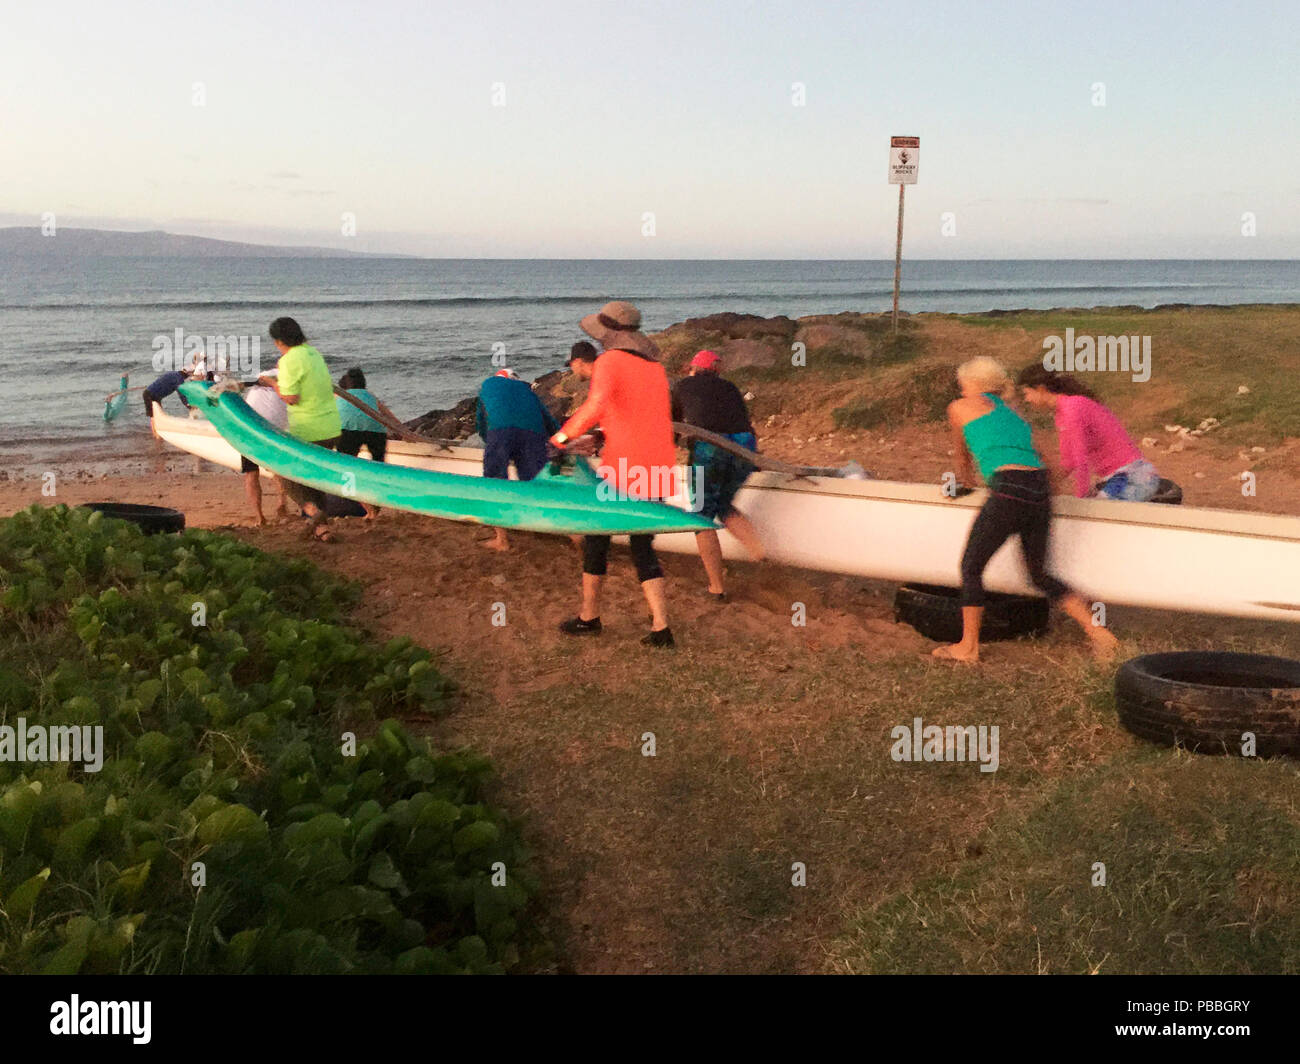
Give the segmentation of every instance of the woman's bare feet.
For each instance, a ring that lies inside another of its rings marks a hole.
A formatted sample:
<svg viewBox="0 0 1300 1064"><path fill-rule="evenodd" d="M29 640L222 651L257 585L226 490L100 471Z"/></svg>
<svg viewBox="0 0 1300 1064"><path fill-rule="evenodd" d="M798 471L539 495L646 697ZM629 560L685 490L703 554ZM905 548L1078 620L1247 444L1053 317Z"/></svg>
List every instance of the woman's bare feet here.
<svg viewBox="0 0 1300 1064"><path fill-rule="evenodd" d="M932 650L932 656L941 660L949 660L960 663L969 664L976 664L979 659L978 647L972 648L962 643L947 645L942 645Z"/></svg>

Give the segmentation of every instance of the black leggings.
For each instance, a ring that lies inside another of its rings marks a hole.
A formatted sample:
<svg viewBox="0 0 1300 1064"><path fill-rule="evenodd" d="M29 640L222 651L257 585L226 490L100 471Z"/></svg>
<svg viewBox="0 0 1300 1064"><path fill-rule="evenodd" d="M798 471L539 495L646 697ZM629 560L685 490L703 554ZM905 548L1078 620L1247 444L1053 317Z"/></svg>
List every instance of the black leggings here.
<svg viewBox="0 0 1300 1064"><path fill-rule="evenodd" d="M380 431L364 431L343 429L336 449L341 453L352 456L359 456L360 448L364 445L373 461L384 462L386 454L387 433Z"/></svg>
<svg viewBox="0 0 1300 1064"><path fill-rule="evenodd" d="M985 601L982 574L996 551L1013 535L1019 535L1022 555L1030 577L1035 586L1054 602L1072 590L1045 570L1051 520L1049 479L1046 470L1035 470L998 470L990 482L990 495L977 516L969 534L961 564L962 606L983 606Z"/></svg>
<svg viewBox="0 0 1300 1064"><path fill-rule="evenodd" d="M641 583L662 577L663 573L653 546L653 534L630 535L630 547L638 578ZM610 535L585 535L583 539L583 573L590 575L605 576L611 539Z"/></svg>

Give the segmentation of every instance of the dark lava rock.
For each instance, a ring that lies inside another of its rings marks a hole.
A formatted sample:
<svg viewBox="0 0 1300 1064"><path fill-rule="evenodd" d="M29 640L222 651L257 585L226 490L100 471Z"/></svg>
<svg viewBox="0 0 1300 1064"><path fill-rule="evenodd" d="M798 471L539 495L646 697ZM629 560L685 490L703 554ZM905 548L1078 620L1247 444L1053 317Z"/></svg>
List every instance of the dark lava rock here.
<svg viewBox="0 0 1300 1064"><path fill-rule="evenodd" d="M557 420L564 421L576 406L579 395L585 393L585 385L574 375L564 370L555 370L542 375L533 382L532 387L534 391Z"/></svg>
<svg viewBox="0 0 1300 1064"><path fill-rule="evenodd" d="M477 403L477 397L467 397L448 410L433 410L404 423L407 429L435 439L460 439L472 435L475 430L475 414Z"/></svg>
<svg viewBox="0 0 1300 1064"><path fill-rule="evenodd" d="M757 315L725 312L698 318L687 319L680 326L694 331L717 332L730 339L750 339L759 340L769 338L789 339L794 333L797 324L786 316L767 318Z"/></svg>
<svg viewBox="0 0 1300 1064"><path fill-rule="evenodd" d="M444 440L465 439L476 432L475 420L477 397L473 396L462 400L449 410L435 409L404 423L407 429L428 437ZM531 385L542 401L558 420L563 421L577 404L578 397L585 392L585 386L571 374L558 369L540 377Z"/></svg>

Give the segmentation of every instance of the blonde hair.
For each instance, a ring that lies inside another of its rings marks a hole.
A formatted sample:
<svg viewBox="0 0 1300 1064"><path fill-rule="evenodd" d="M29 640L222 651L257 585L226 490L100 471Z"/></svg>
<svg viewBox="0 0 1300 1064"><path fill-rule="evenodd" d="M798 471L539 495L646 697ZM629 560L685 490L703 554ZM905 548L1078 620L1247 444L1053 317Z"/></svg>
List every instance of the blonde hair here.
<svg viewBox="0 0 1300 1064"><path fill-rule="evenodd" d="M1011 386L1010 378L1002 365L992 357L982 356L972 359L958 366L956 373L958 381L963 384L968 383L977 384L982 392L991 392L1001 395L1007 394Z"/></svg>

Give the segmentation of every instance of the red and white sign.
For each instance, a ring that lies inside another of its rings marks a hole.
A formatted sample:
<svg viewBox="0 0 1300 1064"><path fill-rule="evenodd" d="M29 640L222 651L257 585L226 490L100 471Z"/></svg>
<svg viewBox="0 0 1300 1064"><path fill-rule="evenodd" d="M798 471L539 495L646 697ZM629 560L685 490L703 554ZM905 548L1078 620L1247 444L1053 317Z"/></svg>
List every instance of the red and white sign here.
<svg viewBox="0 0 1300 1064"><path fill-rule="evenodd" d="M919 166L919 137L893 136L891 140L890 149L889 175L888 182L894 184L916 184Z"/></svg>

